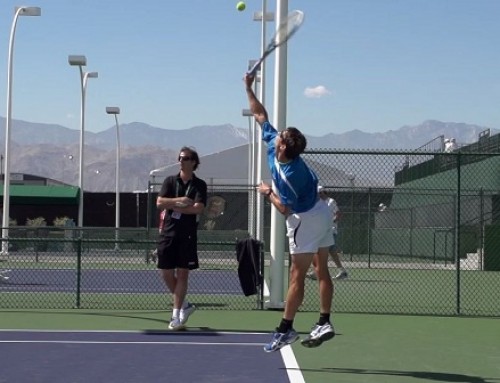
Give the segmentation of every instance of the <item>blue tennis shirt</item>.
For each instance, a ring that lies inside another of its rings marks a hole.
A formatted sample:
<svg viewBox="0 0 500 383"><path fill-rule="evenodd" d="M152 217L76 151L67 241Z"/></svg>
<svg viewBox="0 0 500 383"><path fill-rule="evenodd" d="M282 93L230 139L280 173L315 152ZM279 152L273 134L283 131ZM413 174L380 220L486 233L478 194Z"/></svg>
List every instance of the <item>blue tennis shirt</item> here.
<svg viewBox="0 0 500 383"><path fill-rule="evenodd" d="M268 163L274 183L277 187L280 199L282 203L291 209L292 213L300 213L312 209L316 203L318 199L317 191L318 179L313 170L309 168L303 159L299 156L292 160L286 163L277 163L275 141L278 135L278 131L267 121L262 124L262 139L267 145L267 153ZM288 184L284 179L288 179Z"/></svg>

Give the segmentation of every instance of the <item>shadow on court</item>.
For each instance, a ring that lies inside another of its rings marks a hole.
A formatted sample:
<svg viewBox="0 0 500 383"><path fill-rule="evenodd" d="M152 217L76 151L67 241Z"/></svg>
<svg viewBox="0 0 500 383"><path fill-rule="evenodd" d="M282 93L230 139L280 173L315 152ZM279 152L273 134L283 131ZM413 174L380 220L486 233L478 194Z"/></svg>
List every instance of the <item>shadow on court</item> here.
<svg viewBox="0 0 500 383"><path fill-rule="evenodd" d="M324 368L320 369L302 369L301 372L313 372L339 374L368 375L376 375L408 377L409 378L421 379L425 381L447 382L454 383L487 383L500 382L500 378L490 378L461 374L442 372L410 371L384 370L346 368Z"/></svg>

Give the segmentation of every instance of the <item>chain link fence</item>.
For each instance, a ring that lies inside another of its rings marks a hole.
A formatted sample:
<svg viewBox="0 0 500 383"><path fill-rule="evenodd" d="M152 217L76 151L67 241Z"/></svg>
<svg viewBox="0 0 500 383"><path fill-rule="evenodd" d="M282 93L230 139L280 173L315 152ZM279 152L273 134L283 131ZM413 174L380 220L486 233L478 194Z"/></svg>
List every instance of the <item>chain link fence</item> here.
<svg viewBox="0 0 500 383"><path fill-rule="evenodd" d="M4 279L0 283L0 308L50 308L135 309L171 309L171 298L156 267L155 254L157 231L149 232L145 229L121 229L117 231L109 228L89 229L55 229L47 227L40 229L12 228L8 254L0 265ZM189 299L200 308L212 309L249 310L262 308L262 295L246 297L242 294L237 272L238 265L235 254L235 241L245 237L245 233L215 231L207 232L201 231L198 242L200 269L191 273Z"/></svg>
<svg viewBox="0 0 500 383"><path fill-rule="evenodd" d="M339 205L341 217L338 223L338 242L344 267L348 270L349 279L335 282L334 309L339 311L413 314L466 315L499 315L500 303L495 294L500 287L500 248L499 201L500 181L497 176L500 159L497 153L472 153L463 148L454 153L402 152L352 152L310 151L306 158L320 176L322 184ZM317 310L317 282L309 281L303 310Z"/></svg>
<svg viewBox="0 0 500 383"><path fill-rule="evenodd" d="M349 279L335 282L334 310L341 312L500 316L500 301L497 296L500 289L500 179L497 174L500 162L499 149L478 152L462 148L454 153L415 151L356 152L352 151L309 150L304 157L317 173L326 191L338 204L341 214L338 224L338 245ZM10 227L9 253L1 256L0 270L10 269L9 279L0 281L0 308L66 308L71 307L113 309L171 309L170 297L152 260L157 234L155 213L150 216L150 229L73 229ZM266 296L243 296L238 280L235 247L237 241L254 232L257 196L253 186L209 185L208 205L200 219L199 242L200 269L192 273L188 298L201 308L245 310L261 309ZM307 280L305 297L301 311L318 311L317 281ZM264 261L267 279L269 263L270 204L264 200ZM330 265L332 275L336 274L333 260ZM268 295L265 285L261 294Z"/></svg>

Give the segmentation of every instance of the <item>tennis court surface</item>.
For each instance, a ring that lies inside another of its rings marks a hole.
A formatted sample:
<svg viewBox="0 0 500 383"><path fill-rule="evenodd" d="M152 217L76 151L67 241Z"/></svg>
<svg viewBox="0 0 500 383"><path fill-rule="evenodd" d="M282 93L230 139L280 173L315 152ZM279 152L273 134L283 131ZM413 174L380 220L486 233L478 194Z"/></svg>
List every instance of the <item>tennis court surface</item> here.
<svg viewBox="0 0 500 383"><path fill-rule="evenodd" d="M63 310L0 310L0 347L0 383L49 382L152 382L228 382L385 383L500 383L500 320L496 318L480 318L352 314L333 313L337 337L315 349L304 348L298 342L275 353L265 353L262 349L263 344L269 341L269 333L278 323L282 313L273 311L200 310L190 317L187 332L171 332L166 330L171 313L166 310L99 310L73 309ZM317 313L299 312L293 325L303 338L317 319Z"/></svg>
<svg viewBox="0 0 500 383"><path fill-rule="evenodd" d="M112 383L163 382L237 382L241 383L262 382L286 383L291 382L303 382L302 374L296 367L296 361L290 348L268 355L263 352L262 346L269 338L268 334L216 332L122 331L32 331L0 331L0 351L2 367L0 382L33 383L37 382L68 383L106 382Z"/></svg>

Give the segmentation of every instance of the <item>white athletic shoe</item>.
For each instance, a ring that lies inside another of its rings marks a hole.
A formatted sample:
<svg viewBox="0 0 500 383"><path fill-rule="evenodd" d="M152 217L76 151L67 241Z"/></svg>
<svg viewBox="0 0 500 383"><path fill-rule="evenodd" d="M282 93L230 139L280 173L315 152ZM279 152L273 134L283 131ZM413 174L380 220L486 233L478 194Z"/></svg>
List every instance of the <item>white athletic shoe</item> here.
<svg viewBox="0 0 500 383"><path fill-rule="evenodd" d="M308 337L301 341L301 344L305 347L312 348L320 346L323 342L331 339L335 336L335 332L333 327L329 322L321 326L317 324L313 327L311 332Z"/></svg>
<svg viewBox="0 0 500 383"><path fill-rule="evenodd" d="M271 352L276 351L282 348L287 345L290 345L299 339L299 334L293 329L291 329L285 333L273 332L271 342L265 345L264 346L264 352Z"/></svg>
<svg viewBox="0 0 500 383"><path fill-rule="evenodd" d="M169 324L168 328L171 330L176 331L183 330L185 327L181 322L179 318L172 318Z"/></svg>
<svg viewBox="0 0 500 383"><path fill-rule="evenodd" d="M317 276L315 272L316 271L311 271L306 274L306 278L313 280L317 280Z"/></svg>
<svg viewBox="0 0 500 383"><path fill-rule="evenodd" d="M346 270L341 270L337 275L332 278L336 280L341 280L346 279L348 278L348 274Z"/></svg>
<svg viewBox="0 0 500 383"><path fill-rule="evenodd" d="M183 325L187 322L190 315L196 310L196 306L194 304L188 303L187 307L183 309L180 310L180 323Z"/></svg>

